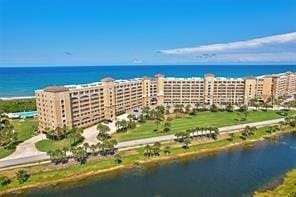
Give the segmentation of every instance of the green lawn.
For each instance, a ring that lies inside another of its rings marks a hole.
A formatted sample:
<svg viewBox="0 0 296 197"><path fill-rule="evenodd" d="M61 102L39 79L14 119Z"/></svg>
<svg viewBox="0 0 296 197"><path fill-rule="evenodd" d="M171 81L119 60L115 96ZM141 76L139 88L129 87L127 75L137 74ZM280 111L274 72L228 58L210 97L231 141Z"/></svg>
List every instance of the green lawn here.
<svg viewBox="0 0 296 197"><path fill-rule="evenodd" d="M27 119L23 121L21 120L10 120L11 124L13 125L18 138L18 143L20 143L34 136L35 130L35 129L37 126L37 121L33 119ZM3 158L9 155L15 151L15 147L14 149L9 149L9 150L2 148L0 148L0 158Z"/></svg>
<svg viewBox="0 0 296 197"><path fill-rule="evenodd" d="M59 141L46 139L47 140L43 140L36 143L35 145L38 150L44 152L55 151L53 150L61 149L65 147L69 149L71 147L70 144L70 140L68 139L64 139Z"/></svg>
<svg viewBox="0 0 296 197"><path fill-rule="evenodd" d="M240 121L236 120L244 117L243 113L239 115L235 112L199 112L196 116L192 116L186 115L185 117L177 118L171 121L171 132L167 133L158 133L153 130L157 128L153 121L146 121L146 123L138 124L136 128L129 131L125 133L118 133L113 135L114 138L119 141L124 141L152 137L161 135L172 134L192 128L197 127L219 127L228 126L247 123L254 122L269 120L273 119L282 118L282 116L277 114L275 111L253 111L248 113L247 117L247 121ZM289 114L295 114L295 111L289 111Z"/></svg>
<svg viewBox="0 0 296 197"><path fill-rule="evenodd" d="M11 123L14 127L16 134L17 132L18 141L22 142L34 136L37 126L37 120L31 119L25 119L24 121L22 120L10 120Z"/></svg>

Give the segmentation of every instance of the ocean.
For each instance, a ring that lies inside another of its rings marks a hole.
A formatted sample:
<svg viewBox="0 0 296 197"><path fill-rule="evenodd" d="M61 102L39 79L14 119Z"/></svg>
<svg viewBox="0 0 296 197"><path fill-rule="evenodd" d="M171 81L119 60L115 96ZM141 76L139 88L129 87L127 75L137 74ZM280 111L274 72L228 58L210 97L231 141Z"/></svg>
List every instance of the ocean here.
<svg viewBox="0 0 296 197"><path fill-rule="evenodd" d="M201 77L208 72L222 77L235 77L256 76L266 74L272 74L290 71L296 72L296 65L228 65L175 65L171 66L80 66L50 67L0 67L0 98L7 97L11 97L34 96L34 90L43 88L47 86L58 85L77 84L95 82L100 80L105 77L111 77L115 79L126 79L147 76L153 76L159 73L166 75L164 76L179 77Z"/></svg>

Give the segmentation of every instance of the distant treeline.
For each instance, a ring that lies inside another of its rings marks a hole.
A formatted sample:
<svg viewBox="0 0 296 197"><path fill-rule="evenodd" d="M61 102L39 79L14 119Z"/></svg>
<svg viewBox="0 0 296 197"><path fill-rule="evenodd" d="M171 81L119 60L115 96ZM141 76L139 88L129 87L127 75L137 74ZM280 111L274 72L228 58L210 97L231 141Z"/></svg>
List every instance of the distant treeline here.
<svg viewBox="0 0 296 197"><path fill-rule="evenodd" d="M17 99L15 100L0 100L0 112L12 113L16 112L31 111L36 111L36 103L35 99Z"/></svg>

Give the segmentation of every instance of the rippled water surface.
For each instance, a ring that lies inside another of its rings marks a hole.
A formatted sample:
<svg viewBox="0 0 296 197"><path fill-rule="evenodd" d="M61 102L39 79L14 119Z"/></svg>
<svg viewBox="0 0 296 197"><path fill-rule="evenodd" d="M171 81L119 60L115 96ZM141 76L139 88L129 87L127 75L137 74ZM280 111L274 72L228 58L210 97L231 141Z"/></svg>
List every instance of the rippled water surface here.
<svg viewBox="0 0 296 197"><path fill-rule="evenodd" d="M110 197L127 196L143 197L150 196L166 196L170 197L189 196L223 196L227 197L244 196L248 196L252 194L254 190L261 190L274 186L287 171L296 167L296 134L287 134L280 137L276 140L266 140L252 145L234 148L208 155L204 155L193 158L158 164L143 168L137 168L114 174L91 179L83 182L32 190L23 194L26 196L67 196L71 197L80 196L106 196Z"/></svg>

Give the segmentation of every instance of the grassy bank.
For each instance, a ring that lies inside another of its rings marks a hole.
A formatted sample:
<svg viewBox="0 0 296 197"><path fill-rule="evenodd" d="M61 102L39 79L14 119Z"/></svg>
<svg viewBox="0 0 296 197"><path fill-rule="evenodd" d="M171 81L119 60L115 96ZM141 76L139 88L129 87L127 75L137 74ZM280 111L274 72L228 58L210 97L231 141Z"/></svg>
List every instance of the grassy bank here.
<svg viewBox="0 0 296 197"><path fill-rule="evenodd" d="M2 111L8 113L20 112L27 111L36 111L36 103L35 99L18 99L14 100L0 100L0 111Z"/></svg>
<svg viewBox="0 0 296 197"><path fill-rule="evenodd" d="M239 121L239 119L246 116L242 113L232 112L198 112L197 115L191 116L182 114L175 117L171 122L171 131L167 133L158 133L153 130L157 128L154 121L147 121L144 123L139 123L135 129L131 129L124 133L118 133L113 135L113 138L119 141L125 141L137 139L153 137L161 135L174 134L181 131L184 131L191 128L198 127L220 127L229 126L248 123L255 122L270 120L284 117L276 113L276 111L252 111L247 114L247 121ZM296 114L296 111L289 111L289 115ZM159 130L163 129L163 125L159 125Z"/></svg>
<svg viewBox="0 0 296 197"><path fill-rule="evenodd" d="M36 143L35 145L38 150L44 152L54 151L58 149L60 149L60 150L64 148L70 149L71 147L70 143L71 143L70 139L64 139L59 141L47 139L46 140L42 140Z"/></svg>
<svg viewBox="0 0 296 197"><path fill-rule="evenodd" d="M6 192L24 189L32 187L43 186L70 181L78 180L98 174L119 169L131 167L135 165L139 165L152 162L157 162L160 160L165 160L204 153L210 151L215 151L223 149L245 143L251 143L262 138L264 136L269 136L274 134L267 133L266 128L260 128L252 138L243 141L237 134L233 139L233 141L228 140L228 135L220 136L219 140L215 141L209 141L205 142L200 140L193 141L189 149L183 149L179 143L173 142L165 144L170 146L170 154L168 155L164 153L163 148L159 156L148 159L144 156L144 148L139 148L130 150L120 151L122 158L122 163L118 165L114 162L114 158L110 156L109 157L95 158L90 159L87 163L81 165L76 163L56 166L52 164L45 164L37 166L22 168L30 173L31 175L30 179L25 184L19 184L15 177L15 172L21 169L16 169L1 171L0 173L11 178L12 182L8 185L0 187L0 194ZM291 131L293 128L286 127L279 133Z"/></svg>
<svg viewBox="0 0 296 197"><path fill-rule="evenodd" d="M24 120L10 120L10 122L13 126L15 131L17 134L17 143L15 144L18 144L34 136L36 127L37 127L37 121L33 119L28 119ZM0 159L5 157L9 155L15 151L15 148L11 149L5 149L1 147L0 150Z"/></svg>
<svg viewBox="0 0 296 197"><path fill-rule="evenodd" d="M286 176L282 184L278 186L274 189L265 191L266 192L255 192L254 196L257 197L269 197L280 196L295 197L296 195L296 169L294 169L286 174Z"/></svg>

